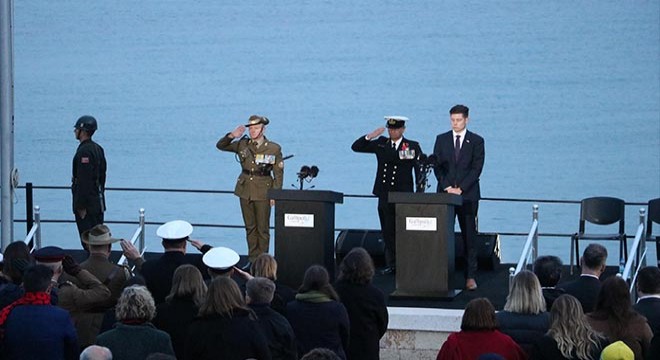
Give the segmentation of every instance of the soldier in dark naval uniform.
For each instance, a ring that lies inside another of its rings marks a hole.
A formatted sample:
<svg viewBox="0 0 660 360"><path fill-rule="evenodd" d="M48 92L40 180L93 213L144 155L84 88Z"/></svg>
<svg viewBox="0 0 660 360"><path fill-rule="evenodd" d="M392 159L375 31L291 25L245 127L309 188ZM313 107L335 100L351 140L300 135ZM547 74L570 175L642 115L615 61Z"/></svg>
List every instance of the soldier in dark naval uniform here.
<svg viewBox="0 0 660 360"><path fill-rule="evenodd" d="M383 239L385 243L385 251L387 267L381 272L385 274L395 273L396 259L395 216L395 205L387 201L389 191L404 192L423 191L420 184L421 174L421 169L419 161L422 151L418 142L404 138L405 125L406 117L398 116L388 116L386 126L390 137L379 136L385 131L385 127L378 128L368 135L359 137L352 145L352 150L356 152L371 153L376 154L378 167L373 189L373 194L378 197L378 211ZM415 176L415 182L413 182L413 171Z"/></svg>
<svg viewBox="0 0 660 360"><path fill-rule="evenodd" d="M268 140L264 134L266 127L269 123L269 119L263 116L251 115L247 125L241 125L220 139L215 146L220 150L234 152L237 160L241 165L242 171L238 178L234 193L240 198L240 204L245 225L249 256L249 262L242 269L249 269L252 262L260 255L268 252L270 235L269 228L271 208L274 204L274 200L268 200L267 193L269 189L282 189L284 163L280 145ZM246 127L248 128L249 136L243 136Z"/></svg>
<svg viewBox="0 0 660 360"><path fill-rule="evenodd" d="M107 166L103 148L91 139L98 127L96 119L88 114L79 118L74 127L75 136L80 143L73 159L72 176L72 184L73 210L78 230L80 234L98 224L102 224L104 219L105 203L104 194L106 179L106 172ZM81 242L84 248L85 244Z"/></svg>

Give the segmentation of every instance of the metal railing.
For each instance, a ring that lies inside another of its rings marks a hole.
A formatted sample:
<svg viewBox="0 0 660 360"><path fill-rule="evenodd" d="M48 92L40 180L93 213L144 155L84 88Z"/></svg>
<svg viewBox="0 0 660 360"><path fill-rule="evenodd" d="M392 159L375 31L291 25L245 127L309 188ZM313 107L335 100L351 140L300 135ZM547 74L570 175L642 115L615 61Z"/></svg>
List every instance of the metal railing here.
<svg viewBox="0 0 660 360"><path fill-rule="evenodd" d="M145 239L145 209L140 207L139 212L138 226L130 240L131 244L135 245L137 243L137 247L140 254L142 256L146 250ZM128 260L123 253L117 263L120 265L128 265Z"/></svg>
<svg viewBox="0 0 660 360"><path fill-rule="evenodd" d="M40 206L34 206L33 219L33 223L30 228L24 240L25 244L33 251L42 248L41 235L41 231Z"/></svg>
<svg viewBox="0 0 660 360"><path fill-rule="evenodd" d="M646 243L645 220L646 211L643 207L639 211L640 220L631 250L629 251L634 255L629 257L623 269L620 269L620 276L627 281L630 287L629 289L633 303L637 300L637 295L635 287L638 272L642 267L646 266L646 260L647 250Z"/></svg>
<svg viewBox="0 0 660 360"><path fill-rule="evenodd" d="M526 268L534 263L538 255L538 239L539 235L538 224L538 212L539 206L535 203L533 206L532 220L532 224L518 262L515 268L511 267L509 270L509 289L511 288L513 279L516 275Z"/></svg>

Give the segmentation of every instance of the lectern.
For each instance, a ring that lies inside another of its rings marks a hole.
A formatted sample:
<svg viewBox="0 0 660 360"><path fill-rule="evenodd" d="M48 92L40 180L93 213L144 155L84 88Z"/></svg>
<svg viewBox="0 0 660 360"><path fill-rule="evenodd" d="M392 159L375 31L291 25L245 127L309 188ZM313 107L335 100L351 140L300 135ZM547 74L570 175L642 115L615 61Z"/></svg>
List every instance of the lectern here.
<svg viewBox="0 0 660 360"><path fill-rule="evenodd" d="M275 200L275 257L278 263L278 280L284 284L296 289L300 286L305 272L308 267L315 264L325 265L330 275L330 282L334 280L335 267L334 250L335 203L343 203L343 194L331 191L303 190L269 190L269 197Z"/></svg>
<svg viewBox="0 0 660 360"><path fill-rule="evenodd" d="M390 192L387 200L391 203L395 203L396 219L396 289L390 296L394 298L426 298L451 299L461 292L450 288L450 280L453 274L455 264L454 257L454 230L455 212L454 207L462 204L462 196L445 193L422 193Z"/></svg>

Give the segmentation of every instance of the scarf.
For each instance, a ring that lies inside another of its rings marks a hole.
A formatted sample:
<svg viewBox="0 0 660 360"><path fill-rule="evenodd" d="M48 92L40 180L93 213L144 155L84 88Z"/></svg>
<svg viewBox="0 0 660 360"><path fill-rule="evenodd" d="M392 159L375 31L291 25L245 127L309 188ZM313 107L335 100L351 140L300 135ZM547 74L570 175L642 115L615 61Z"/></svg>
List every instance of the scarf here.
<svg viewBox="0 0 660 360"><path fill-rule="evenodd" d="M44 292L26 292L22 297L2 309L0 313L0 329L0 339L4 338L4 330L3 328L6 321L12 310L16 307L22 305L51 305L50 293Z"/></svg>
<svg viewBox="0 0 660 360"><path fill-rule="evenodd" d="M307 302L316 303L328 302L333 301L329 296L319 291L313 290L311 290L305 293L300 293L295 296L295 299L301 301Z"/></svg>

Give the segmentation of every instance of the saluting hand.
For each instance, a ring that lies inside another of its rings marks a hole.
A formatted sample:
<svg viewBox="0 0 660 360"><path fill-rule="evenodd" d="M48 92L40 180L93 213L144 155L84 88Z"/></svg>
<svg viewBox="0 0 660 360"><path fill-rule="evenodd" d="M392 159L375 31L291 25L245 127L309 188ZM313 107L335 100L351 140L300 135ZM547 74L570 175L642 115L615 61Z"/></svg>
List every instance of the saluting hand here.
<svg viewBox="0 0 660 360"><path fill-rule="evenodd" d="M140 256L139 252L135 246L129 241L123 239L120 241L120 245L126 258L130 260L135 260L139 258Z"/></svg>
<svg viewBox="0 0 660 360"><path fill-rule="evenodd" d="M371 140L379 136L384 133L385 129L385 127L379 127L372 132L367 135L367 137L370 141Z"/></svg>
<svg viewBox="0 0 660 360"><path fill-rule="evenodd" d="M234 129L230 134L232 138L238 138L242 136L245 131L245 127L244 125L240 125Z"/></svg>

